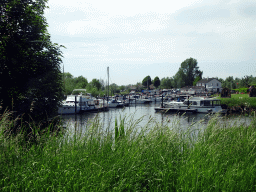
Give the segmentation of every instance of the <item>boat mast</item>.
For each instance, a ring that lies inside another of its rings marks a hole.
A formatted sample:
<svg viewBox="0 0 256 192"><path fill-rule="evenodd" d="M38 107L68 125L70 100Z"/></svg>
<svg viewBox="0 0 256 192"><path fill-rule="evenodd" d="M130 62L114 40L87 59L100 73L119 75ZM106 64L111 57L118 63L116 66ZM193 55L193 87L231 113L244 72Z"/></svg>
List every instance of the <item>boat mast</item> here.
<svg viewBox="0 0 256 192"><path fill-rule="evenodd" d="M107 71L108 79L108 88L107 101L108 103L109 93L109 67L107 67Z"/></svg>
<svg viewBox="0 0 256 192"><path fill-rule="evenodd" d="M63 64L63 81L64 93L64 97L65 95L65 81L64 68L64 62Z"/></svg>
<svg viewBox="0 0 256 192"><path fill-rule="evenodd" d="M148 86L148 80L149 76L148 75L147 82L147 88L149 91Z"/></svg>

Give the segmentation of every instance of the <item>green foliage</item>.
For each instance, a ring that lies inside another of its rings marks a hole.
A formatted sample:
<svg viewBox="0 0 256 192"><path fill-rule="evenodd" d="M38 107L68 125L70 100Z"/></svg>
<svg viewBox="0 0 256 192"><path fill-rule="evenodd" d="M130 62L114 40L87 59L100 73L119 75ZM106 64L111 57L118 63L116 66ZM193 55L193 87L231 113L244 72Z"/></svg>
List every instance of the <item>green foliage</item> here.
<svg viewBox="0 0 256 192"><path fill-rule="evenodd" d="M176 73L174 78L177 83L178 81L177 87L180 87L178 88L185 86L192 86L195 79L198 77L202 78L202 74L203 72L199 70L199 68L197 65L197 60L192 58L188 58L190 59L187 59L181 63L181 67L179 69L177 73Z"/></svg>
<svg viewBox="0 0 256 192"><path fill-rule="evenodd" d="M82 76L76 77L72 77L74 76L69 73L70 72L65 72L64 75L64 83L65 87L64 91L65 95L67 95L71 94L74 89L87 89L88 82L86 78Z"/></svg>
<svg viewBox="0 0 256 192"><path fill-rule="evenodd" d="M250 89L246 88L241 88L237 89L231 89L239 93L245 93L243 94L248 93L248 90Z"/></svg>
<svg viewBox="0 0 256 192"><path fill-rule="evenodd" d="M125 91L125 89L126 89L124 85L122 85L119 87L120 91Z"/></svg>
<svg viewBox="0 0 256 192"><path fill-rule="evenodd" d="M256 77L253 77L252 75L250 76L245 76L241 78L236 77L234 80L233 76L231 76L227 77L224 81L223 79L218 79L221 81L222 85L222 87L226 87L231 88L232 86L232 89L247 88L251 85L252 85L256 83Z"/></svg>
<svg viewBox="0 0 256 192"><path fill-rule="evenodd" d="M148 87L152 84L151 77L150 76L146 76L142 81L142 85L146 87Z"/></svg>
<svg viewBox="0 0 256 192"><path fill-rule="evenodd" d="M199 76L197 76L194 81L193 84L193 86L196 86L197 82L201 80L202 78Z"/></svg>
<svg viewBox="0 0 256 192"><path fill-rule="evenodd" d="M6 117L1 118L0 129L0 191L107 191L254 191L256 183L256 152L255 143L256 121L253 117L249 126L244 126L234 123L230 124L228 119L223 119L220 124L220 118L227 118L216 115L211 119L204 130L194 130L196 123L185 131L178 128L179 122L170 127L150 119L147 124L138 131L138 123L144 119L142 118L136 120L131 117L115 120L115 126L107 131L103 129L99 118L92 120L82 134L78 131L70 133L67 132L64 136L55 137L51 134L39 137L37 145L21 144L22 134L6 139L1 133L3 125L7 126Z"/></svg>
<svg viewBox="0 0 256 192"><path fill-rule="evenodd" d="M157 88L160 86L161 82L158 76L156 76L153 81L153 85Z"/></svg>
<svg viewBox="0 0 256 192"><path fill-rule="evenodd" d="M82 76L78 76L80 77L74 78L75 86L76 89L85 89L88 83L87 79Z"/></svg>
<svg viewBox="0 0 256 192"><path fill-rule="evenodd" d="M0 38L0 102L2 102L3 109L12 109L21 113L28 113L31 108L31 103L33 102L34 111L33 112L34 118L42 118L53 114L57 109L57 107L63 95L62 90L62 77L60 71L61 58L62 54L58 45L54 44L50 41L50 36L47 32L47 24L44 16L43 16L47 0L38 1L2 0L0 10L1 11Z"/></svg>
<svg viewBox="0 0 256 192"><path fill-rule="evenodd" d="M167 78L162 78L160 84L160 88L163 89L170 89L174 87L173 84L174 84L174 80L172 78L166 77Z"/></svg>
<svg viewBox="0 0 256 192"><path fill-rule="evenodd" d="M120 90L119 90L117 85L114 83L112 83L109 87L109 88L111 95L114 95L116 93L120 93Z"/></svg>
<svg viewBox="0 0 256 192"><path fill-rule="evenodd" d="M252 97L249 97L248 94L231 94L231 98L219 98L221 99L221 103L226 105L230 107L239 107L243 108L245 107L249 107L253 109L256 109L256 98Z"/></svg>
<svg viewBox="0 0 256 192"><path fill-rule="evenodd" d="M254 157L255 153L255 133L256 129L255 118L249 127L235 125L231 126L228 122L224 124L219 124L219 118L215 117L209 122L206 130L199 134L199 139L189 154L185 164L181 166L180 177L177 185L185 184L181 187L181 191L249 191L254 190L255 176L255 172L254 167L256 164Z"/></svg>
<svg viewBox="0 0 256 192"><path fill-rule="evenodd" d="M91 86L97 88L98 92L100 90L102 86L99 80L97 79L92 79L91 83L90 81Z"/></svg>
<svg viewBox="0 0 256 192"><path fill-rule="evenodd" d="M240 88L237 90L241 93L247 93L248 92L248 88Z"/></svg>

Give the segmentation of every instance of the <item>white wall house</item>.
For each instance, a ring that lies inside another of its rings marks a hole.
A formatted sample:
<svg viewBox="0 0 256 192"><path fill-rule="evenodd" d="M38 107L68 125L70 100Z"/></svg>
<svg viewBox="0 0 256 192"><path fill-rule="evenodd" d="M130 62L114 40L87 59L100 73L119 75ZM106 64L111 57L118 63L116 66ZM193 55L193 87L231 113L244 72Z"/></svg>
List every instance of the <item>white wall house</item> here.
<svg viewBox="0 0 256 192"><path fill-rule="evenodd" d="M188 86L181 88L181 94L187 94L192 95L200 93L204 93L205 92L205 88L202 86Z"/></svg>
<svg viewBox="0 0 256 192"><path fill-rule="evenodd" d="M196 86L203 86L207 91L211 91L217 93L221 92L222 88L220 80L219 82L216 78L205 78L197 82Z"/></svg>

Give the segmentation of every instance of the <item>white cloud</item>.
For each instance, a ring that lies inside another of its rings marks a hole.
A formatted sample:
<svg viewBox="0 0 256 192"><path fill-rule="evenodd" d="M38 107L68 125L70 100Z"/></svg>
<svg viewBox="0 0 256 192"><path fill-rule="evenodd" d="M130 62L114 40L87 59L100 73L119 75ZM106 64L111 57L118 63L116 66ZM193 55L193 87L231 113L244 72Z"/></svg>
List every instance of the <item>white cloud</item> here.
<svg viewBox="0 0 256 192"><path fill-rule="evenodd" d="M195 1L189 0L171 1L167 0L157 1L133 0L129 1L111 0L107 1L93 0L88 1L74 0L72 2L65 0L54 0L49 2L50 9L46 11L46 18L49 24L49 30L54 42L62 44L68 48L63 51L66 65L72 65L74 71L77 65L80 71L87 70L93 71L97 69L91 65L105 66L106 63L121 68L123 64L127 70L121 69L126 71L135 65L139 65L145 67L154 63L175 63L178 65L187 58L192 57L197 59L200 65L204 66L204 75L209 71L213 71L210 66L214 63L218 63L218 67L226 66L225 70L230 67L232 63L239 62L254 61L256 48L255 41L256 12L254 10L256 3L254 0L218 0L214 1L204 0L199 0ZM243 71L235 65L232 73L236 74L235 69ZM250 68L246 66L244 70ZM86 66L90 63L90 67Z"/></svg>

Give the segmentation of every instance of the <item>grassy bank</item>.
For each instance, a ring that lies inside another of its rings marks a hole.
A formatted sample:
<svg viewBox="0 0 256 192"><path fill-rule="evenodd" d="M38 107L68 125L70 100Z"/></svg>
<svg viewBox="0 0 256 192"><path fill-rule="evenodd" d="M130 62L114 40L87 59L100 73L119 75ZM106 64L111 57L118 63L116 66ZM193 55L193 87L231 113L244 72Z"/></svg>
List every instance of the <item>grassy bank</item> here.
<svg viewBox="0 0 256 192"><path fill-rule="evenodd" d="M221 103L224 104L226 104L229 108L233 108L233 107L237 108L241 108L244 109L244 108L256 110L256 97L249 97L248 94L231 94L231 98L221 98L220 96L217 98L221 99Z"/></svg>
<svg viewBox="0 0 256 192"><path fill-rule="evenodd" d="M138 132L138 123L141 119L136 120L131 117L117 120L113 131L102 130L100 121L96 118L84 133L61 137L56 137L50 134L45 137L38 137L38 144L27 147L19 143L19 139L22 139L22 135L7 139L2 132L11 123L6 116L1 118L0 148L0 191L249 191L255 189L256 181L256 121L255 116L248 128L247 126L225 123L220 124L219 118L226 118L215 116L208 124L206 130L199 131L198 135L192 134L194 126L185 131L180 130L177 123L173 123L172 127L162 126L152 119Z"/></svg>

